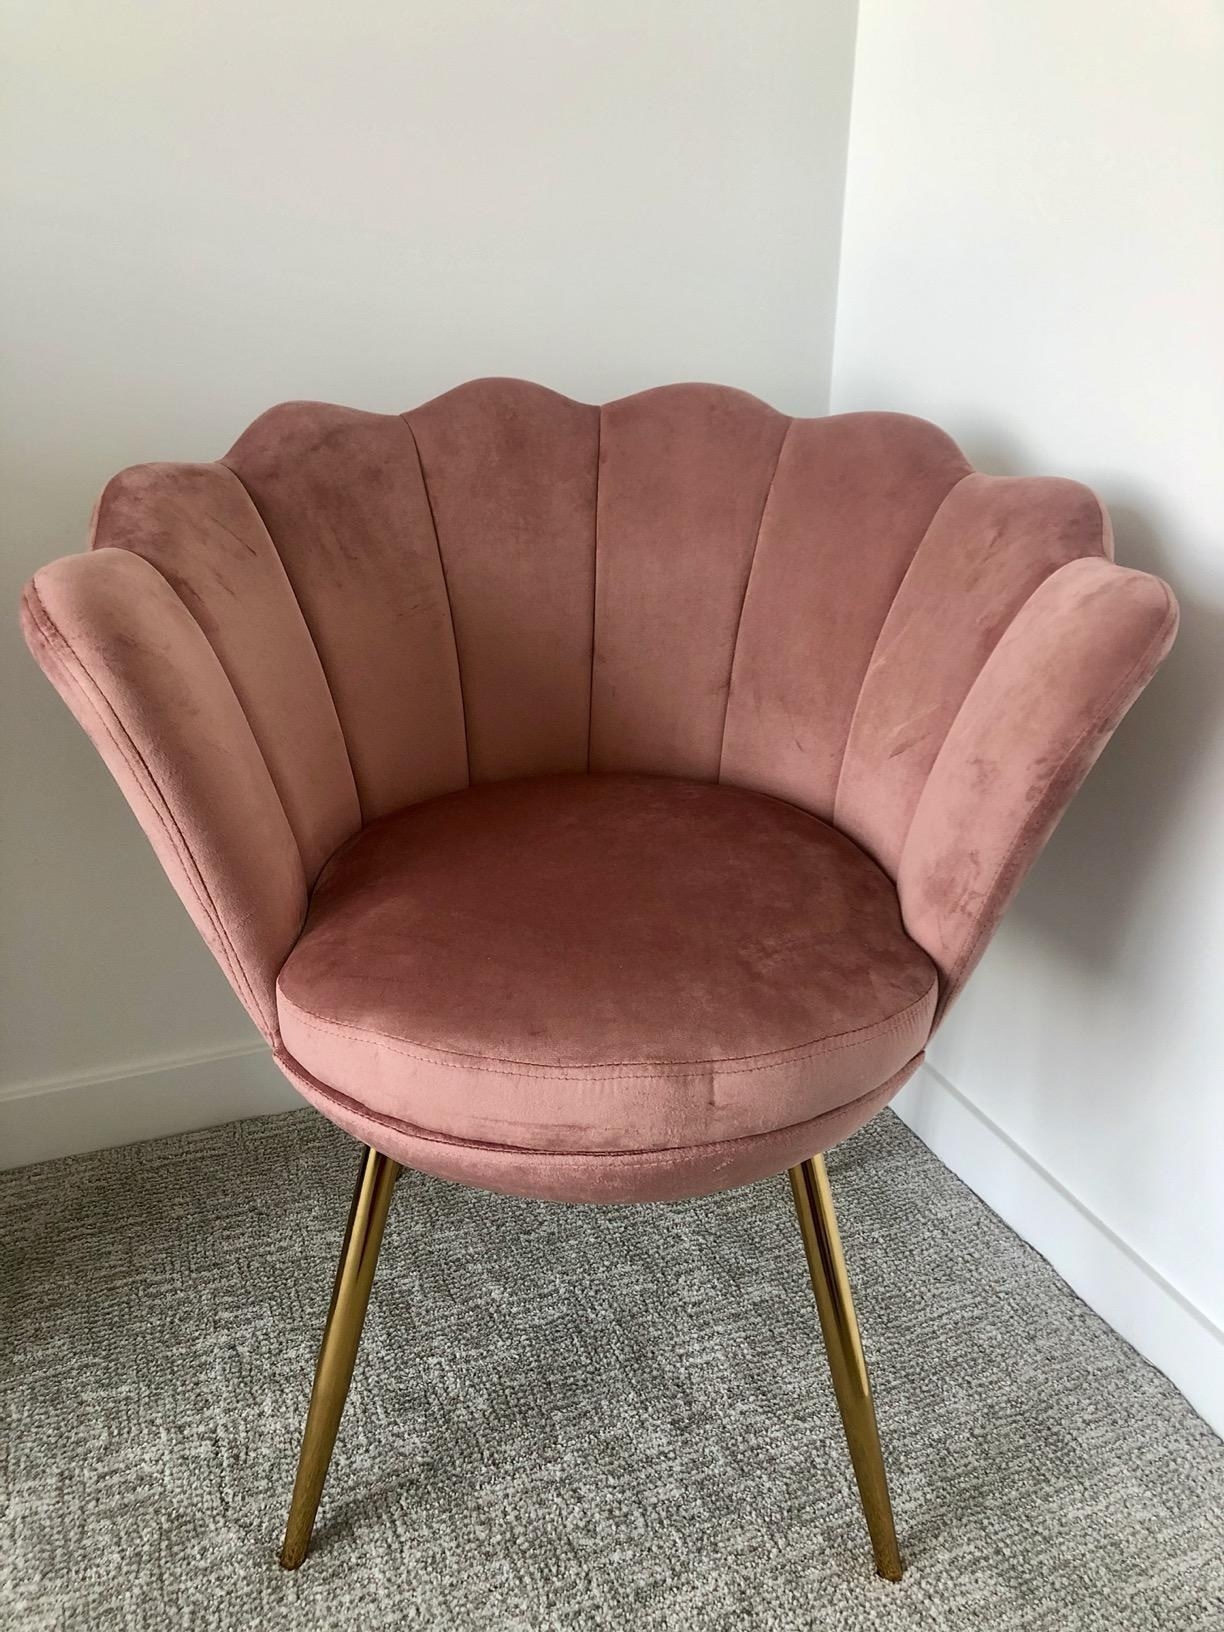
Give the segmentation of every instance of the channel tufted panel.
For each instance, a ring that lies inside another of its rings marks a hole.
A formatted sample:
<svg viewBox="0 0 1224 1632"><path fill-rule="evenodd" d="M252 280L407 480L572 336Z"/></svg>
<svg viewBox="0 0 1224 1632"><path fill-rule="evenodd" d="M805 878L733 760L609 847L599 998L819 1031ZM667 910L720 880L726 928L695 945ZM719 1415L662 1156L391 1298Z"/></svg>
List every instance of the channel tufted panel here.
<svg viewBox="0 0 1224 1632"><path fill-rule="evenodd" d="M602 410L589 769L717 778L735 639L762 515L790 421L748 394L709 386L687 385L657 389L608 404Z"/></svg>
<svg viewBox="0 0 1224 1632"><path fill-rule="evenodd" d="M341 729L315 646L272 540L237 478L221 465L150 464L123 471L108 483L95 510L93 547L119 547L141 556L156 568L197 623L227 675L265 761L297 841L307 882L312 882L329 856L360 824L360 812Z"/></svg>
<svg viewBox="0 0 1224 1632"><path fill-rule="evenodd" d="M250 724L216 653L186 606L158 571L134 552L106 547L51 563L25 588L21 617L28 645L94 744L129 802L174 887L238 996L266 1037L277 1042L275 979L302 926L309 895L299 846Z"/></svg>
<svg viewBox="0 0 1224 1632"><path fill-rule="evenodd" d="M936 508L969 468L952 441L933 426L906 415L863 413L792 422L762 521L739 626L721 754L721 780L766 790L830 819L850 724L881 626Z"/></svg>
<svg viewBox="0 0 1224 1632"><path fill-rule="evenodd" d="M1119 568L1099 554L1090 554L1051 573L1025 602L977 674L922 787L901 855L896 881L906 929L941 971L941 996L936 1023L965 982L1027 870L1114 730L1168 652L1178 626L1178 606L1168 586L1150 574Z"/></svg>
<svg viewBox="0 0 1224 1632"><path fill-rule="evenodd" d="M1031 594L1056 570L1080 556L1108 556L1111 546L1108 526L1096 495L1078 483L1054 478L1012 479L971 473L948 494L919 546L883 622L857 702L838 786L833 820L895 877L909 823L946 734L988 657Z"/></svg>
<svg viewBox="0 0 1224 1632"><path fill-rule="evenodd" d="M467 756L455 643L443 569L415 444L401 416L374 414L318 403L284 403L260 417L239 439L224 460L249 493L275 542L326 674L343 733L363 819L369 821L416 800L462 788L467 783Z"/></svg>
<svg viewBox="0 0 1224 1632"><path fill-rule="evenodd" d="M587 769L599 410L522 381L490 379L474 381L404 415L418 448L444 567L458 653L471 781Z"/></svg>

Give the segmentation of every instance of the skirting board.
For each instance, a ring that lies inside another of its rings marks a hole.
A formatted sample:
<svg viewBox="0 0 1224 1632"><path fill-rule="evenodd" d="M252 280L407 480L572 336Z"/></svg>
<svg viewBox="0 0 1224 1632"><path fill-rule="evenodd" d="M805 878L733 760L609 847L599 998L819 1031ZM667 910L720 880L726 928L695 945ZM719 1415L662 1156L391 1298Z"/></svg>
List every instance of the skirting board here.
<svg viewBox="0 0 1224 1632"><path fill-rule="evenodd" d="M1084 1301L1144 1357L1167 1376L1206 1421L1224 1436L1224 1332L928 1063L923 1065L891 1107L937 1156L1024 1239L1042 1255Z"/></svg>
<svg viewBox="0 0 1224 1632"><path fill-rule="evenodd" d="M129 1070L30 1084L0 1091L0 1168L8 1168L197 1129L248 1117L301 1108L304 1103L277 1069L266 1046L244 1044L200 1056L160 1062Z"/></svg>

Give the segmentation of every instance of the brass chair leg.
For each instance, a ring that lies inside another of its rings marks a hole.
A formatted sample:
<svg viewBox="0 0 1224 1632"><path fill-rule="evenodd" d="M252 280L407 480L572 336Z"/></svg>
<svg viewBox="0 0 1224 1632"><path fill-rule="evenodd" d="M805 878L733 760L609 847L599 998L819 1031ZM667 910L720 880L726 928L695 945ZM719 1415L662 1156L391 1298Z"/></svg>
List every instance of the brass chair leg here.
<svg viewBox="0 0 1224 1632"><path fill-rule="evenodd" d="M825 1162L820 1154L788 1171L836 1395L879 1575L890 1581L900 1581L903 1572L870 1385L841 1244Z"/></svg>
<svg viewBox="0 0 1224 1632"><path fill-rule="evenodd" d="M387 1215L400 1165L368 1146L362 1159L319 1354L280 1561L284 1569L297 1569L306 1555L354 1367Z"/></svg>

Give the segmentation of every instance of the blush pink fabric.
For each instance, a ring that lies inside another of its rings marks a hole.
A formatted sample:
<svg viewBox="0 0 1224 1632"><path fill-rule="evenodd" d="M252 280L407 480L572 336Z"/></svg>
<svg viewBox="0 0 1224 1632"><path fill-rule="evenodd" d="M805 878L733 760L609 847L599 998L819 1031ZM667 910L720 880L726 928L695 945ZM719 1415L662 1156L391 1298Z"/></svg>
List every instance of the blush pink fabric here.
<svg viewBox="0 0 1224 1632"><path fill-rule="evenodd" d="M597 408L520 381L483 379L399 417L298 402L265 413L218 464L136 466L113 479L98 502L91 551L50 564L26 588L22 614L30 646L121 784L180 896L292 1082L341 1127L424 1170L519 1193L574 1199L640 1199L717 1189L779 1170L852 1131L902 1084L1075 789L1173 641L1177 607L1163 582L1113 565L1108 522L1092 492L1073 482L975 474L947 436L921 420L881 413L793 421L744 393L714 386L669 386Z"/></svg>
<svg viewBox="0 0 1224 1632"><path fill-rule="evenodd" d="M833 1110L891 1077L922 1051L937 998L936 968L903 930L893 882L857 846L819 819L767 796L711 783L641 776L583 774L488 783L417 805L369 826L331 861L316 885L306 926L277 983L283 1046L313 1077L382 1116L448 1137L548 1151L654 1150L756 1137Z"/></svg>

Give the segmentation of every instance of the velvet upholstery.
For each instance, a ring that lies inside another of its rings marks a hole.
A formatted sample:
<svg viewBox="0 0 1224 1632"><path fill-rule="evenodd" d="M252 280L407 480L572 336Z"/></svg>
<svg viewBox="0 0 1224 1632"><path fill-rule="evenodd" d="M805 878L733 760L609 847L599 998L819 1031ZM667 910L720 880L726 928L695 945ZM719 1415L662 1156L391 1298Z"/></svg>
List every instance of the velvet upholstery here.
<svg viewBox="0 0 1224 1632"><path fill-rule="evenodd" d="M95 539L148 560L174 592L213 649L249 724L296 839L308 882L361 819L345 742L319 656L278 553L242 485L221 465L208 465L151 465L127 470L108 483L94 512Z"/></svg>
<svg viewBox="0 0 1224 1632"><path fill-rule="evenodd" d="M940 1015L959 991L1032 862L1120 720L1151 677L1175 635L1179 611L1170 589L1158 578L1086 556L1051 574L1030 596L985 662L954 721L926 780L902 852L897 884L907 929L932 956L941 973Z"/></svg>
<svg viewBox="0 0 1224 1632"><path fill-rule="evenodd" d="M803 1122L735 1140L611 1152L538 1151L530 1148L445 1138L386 1117L318 1082L283 1050L276 1055L282 1071L304 1097L335 1124L362 1141L425 1173L503 1193L548 1200L614 1203L672 1200L738 1187L781 1172L848 1137L886 1105L917 1068L922 1056L916 1056L888 1081L842 1105Z"/></svg>
<svg viewBox="0 0 1224 1632"><path fill-rule="evenodd" d="M416 445L406 422L399 415L377 415L321 404L292 404L267 412L242 435L224 459L234 482L243 484L266 527L312 636L343 734L362 819L370 821L417 800L467 785L468 775L463 696L446 580Z"/></svg>
<svg viewBox="0 0 1224 1632"><path fill-rule="evenodd" d="M472 781L587 768L594 572L594 522L600 411L522 382L487 381L460 388L406 416L419 448L450 597L465 713L469 771Z"/></svg>
<svg viewBox="0 0 1224 1632"><path fill-rule="evenodd" d="M22 612L29 644L123 787L179 894L288 1075L328 1116L394 1155L449 1176L539 1195L601 1198L693 1193L779 1169L850 1131L903 1081L1075 788L1173 640L1177 607L1163 583L1113 565L1108 524L1092 492L1071 481L983 477L934 426L892 413L792 420L741 392L675 385L595 408L522 381L475 381L401 416L289 403L256 420L219 464L140 466L116 476L98 501L91 551L45 567L27 588ZM727 1065L748 1055L770 1060L753 1078Z"/></svg>
<svg viewBox="0 0 1224 1632"><path fill-rule="evenodd" d="M831 821L850 728L882 627L937 508L969 468L956 446L932 425L904 415L861 413L792 422L761 522L733 653L720 765L721 779L771 791Z"/></svg>
<svg viewBox="0 0 1224 1632"><path fill-rule="evenodd" d="M283 1046L317 1079L389 1118L448 1137L535 1149L599 1153L740 1139L811 1119L884 1082L922 1050L937 997L935 966L902 928L896 891L889 877L838 831L791 805L741 789L674 779L583 774L488 783L417 805L368 827L333 859L317 883L305 929L278 978L278 1004Z"/></svg>
<svg viewBox="0 0 1224 1632"><path fill-rule="evenodd" d="M270 1042L279 1040L274 981L300 930L307 903L307 884L299 845L254 734L214 649L179 597L152 565L126 550L109 548L52 562L25 588L22 623L32 651L96 746L139 819L168 876L241 1001Z"/></svg>
<svg viewBox="0 0 1224 1632"><path fill-rule="evenodd" d="M602 413L595 560L594 638L589 763L593 771L637 771L717 779L734 643L759 526L789 422L757 400L739 392L711 393L700 387L676 385L608 405Z"/></svg>

